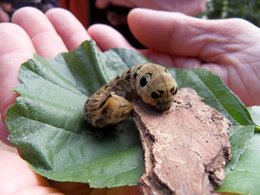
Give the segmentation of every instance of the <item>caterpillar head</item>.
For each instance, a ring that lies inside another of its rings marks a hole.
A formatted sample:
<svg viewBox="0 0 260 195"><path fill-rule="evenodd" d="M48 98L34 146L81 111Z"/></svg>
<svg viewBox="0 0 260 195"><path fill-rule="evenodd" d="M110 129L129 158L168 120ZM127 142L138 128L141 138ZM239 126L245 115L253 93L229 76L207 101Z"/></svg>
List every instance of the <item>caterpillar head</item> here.
<svg viewBox="0 0 260 195"><path fill-rule="evenodd" d="M150 105L155 107L160 111L165 111L171 108L173 102L173 98L174 96L177 92L177 84L171 74L167 69L162 66L155 64L145 64L138 70L137 75L136 86L138 95L140 96L145 103L150 104Z"/></svg>

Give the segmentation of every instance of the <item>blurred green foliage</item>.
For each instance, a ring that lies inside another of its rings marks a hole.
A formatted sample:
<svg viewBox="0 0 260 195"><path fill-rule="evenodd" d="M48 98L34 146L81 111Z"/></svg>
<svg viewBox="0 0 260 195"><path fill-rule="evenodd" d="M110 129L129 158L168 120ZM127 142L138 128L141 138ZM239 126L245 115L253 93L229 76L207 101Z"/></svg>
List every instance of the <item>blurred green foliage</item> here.
<svg viewBox="0 0 260 195"><path fill-rule="evenodd" d="M212 19L227 18L235 18L233 17L239 18L243 18L253 23L258 26L260 26L260 0L210 0L207 6L207 10L205 14L208 18Z"/></svg>

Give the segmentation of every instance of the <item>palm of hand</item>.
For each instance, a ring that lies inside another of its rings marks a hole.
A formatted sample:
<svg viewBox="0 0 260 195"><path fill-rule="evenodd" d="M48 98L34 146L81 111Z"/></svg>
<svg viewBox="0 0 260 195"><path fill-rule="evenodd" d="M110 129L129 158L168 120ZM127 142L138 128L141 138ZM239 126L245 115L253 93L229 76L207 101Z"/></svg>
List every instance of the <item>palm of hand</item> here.
<svg viewBox="0 0 260 195"><path fill-rule="evenodd" d="M175 13L159 12L148 10L136 9L129 14L128 22L133 34L149 49L142 51L149 58L156 63L183 68L192 68L203 67L219 75L235 94L239 96L246 105L251 105L260 104L260 88L259 81L260 75L259 56L257 52L260 47L259 41L260 39L260 29L244 20L238 19L216 20L203 20L186 16L181 14ZM115 32L108 27L101 25L93 25L88 31L92 38L97 41L100 47L104 50L115 47L121 47L132 48L121 35L117 35L118 39L113 39ZM104 31L107 31L104 37Z"/></svg>
<svg viewBox="0 0 260 195"><path fill-rule="evenodd" d="M257 52L260 48L260 43L255 41L260 39L260 35L259 37L260 30L254 26L244 21L237 19L231 19L233 20L222 21L228 23L222 25L222 29L217 30L213 33L205 34L207 32L201 32L190 39L190 44L185 46L179 45L177 40L172 44L175 49L171 50L172 54L165 55L162 57L158 56L158 52L149 52L150 58L160 62L181 68L194 68L201 67L207 69L221 77L234 93L238 95L243 102L248 106L252 105L259 104L260 87L259 83L260 73L260 59L257 54ZM230 24L233 28L224 29L223 27L229 28ZM204 41L200 41L200 37L204 39ZM237 26L232 25L232 23L237 24ZM183 47L183 51L178 49ZM188 57L180 57L183 55ZM161 51L159 55L162 55Z"/></svg>
<svg viewBox="0 0 260 195"><path fill-rule="evenodd" d="M239 20L207 21L192 18L179 14L173 14L143 10L135 10L130 15L129 20L129 24L133 32L150 50L141 51L155 62L161 64L190 68L195 67L204 67L220 75L233 91L248 105L255 104L259 104L260 87L259 83L260 73L259 63L260 59L258 55L260 35L258 28L244 21ZM101 49L104 50L114 47L124 47L133 49L121 35L109 27L101 25L96 25L90 28L87 33L79 22L68 12L58 9L51 10L46 16L36 10L29 8L25 8L15 13L13 20L17 25L13 24L0 24L0 42L5 43L0 49L0 92L0 108L1 112L0 125L0 138L6 141L7 132L4 126L4 122L8 106L14 103L16 95L10 91L19 83L17 77L20 64L32 57L34 52L46 57L54 57L59 53L76 48L81 42L92 37L98 44ZM14 192L24 192L31 194L36 192L47 193L54 192L58 193L62 191L71 194L75 193L82 194L91 193L90 189L87 185L50 182L33 172L27 165L18 155L4 151L0 151L1 160L0 163L0 177L5 179L1 182L4 187L0 189L0 194L4 194ZM137 192L137 188L125 189L119 188L113 193L119 193L125 190L123 194ZM106 194L108 190L101 190L99 193ZM19 172L19 176L15 177Z"/></svg>

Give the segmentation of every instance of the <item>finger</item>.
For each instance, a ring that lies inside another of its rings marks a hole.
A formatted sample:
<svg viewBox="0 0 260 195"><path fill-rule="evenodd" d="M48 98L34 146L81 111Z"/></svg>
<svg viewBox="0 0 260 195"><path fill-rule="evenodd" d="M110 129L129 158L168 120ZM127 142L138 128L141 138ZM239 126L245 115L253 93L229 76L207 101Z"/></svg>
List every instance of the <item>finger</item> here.
<svg viewBox="0 0 260 195"><path fill-rule="evenodd" d="M60 36L65 44L69 50L72 50L78 47L83 41L91 39L90 38L90 37L81 23L77 20L75 16L73 16L70 12L63 9L57 8L56 9L52 9L46 13L46 15L56 30L56 31Z"/></svg>
<svg viewBox="0 0 260 195"><path fill-rule="evenodd" d="M96 41L98 46L100 47L100 49L104 51L112 48L116 48L119 47L129 49L133 49L133 48L121 34L113 28L106 25L100 24L96 24L89 27L88 32L92 39Z"/></svg>
<svg viewBox="0 0 260 195"><path fill-rule="evenodd" d="M160 11L155 11L143 9L135 9L129 13L128 18L129 27L138 40L148 47L154 49L158 51L176 55L197 56L202 47L201 43L197 41L201 36L201 31L193 28L189 23L193 24L194 19L184 15L177 13L168 13ZM193 36L197 38L194 41ZM192 45L192 50L190 49ZM187 50L185 49L190 48Z"/></svg>
<svg viewBox="0 0 260 195"><path fill-rule="evenodd" d="M120 33L114 29L106 25L98 24L94 25L92 25L88 30L88 32L91 36L98 44L100 48L104 51L113 48L119 48L134 49ZM199 67L201 64L200 60L193 58L191 58L173 57L164 53L160 52L156 52L152 50L148 49L146 50L139 50L139 51L152 61L156 63L161 64L167 66L183 67L188 68L195 67Z"/></svg>
<svg viewBox="0 0 260 195"><path fill-rule="evenodd" d="M96 3L95 4L97 8L102 9L106 8L109 4L109 0L96 0Z"/></svg>
<svg viewBox="0 0 260 195"><path fill-rule="evenodd" d="M141 52L149 59L153 62L159 64L169 67L173 67L172 66L179 68L196 68L201 66L202 65L201 61L195 58L191 58L179 57L172 56L165 53L159 52L157 52L153 50L148 49L146 50L142 50Z"/></svg>
<svg viewBox="0 0 260 195"><path fill-rule="evenodd" d="M96 0L96 7L100 8L98 9L103 9L107 7L110 3L111 4L118 6L131 7L136 7L136 4L132 3L131 1L125 0L121 1L123 0Z"/></svg>
<svg viewBox="0 0 260 195"><path fill-rule="evenodd" d="M135 9L129 13L128 20L129 26L132 32L137 38L142 43L149 48L162 52L177 56L192 57L196 57L206 61L218 60L215 57L224 53L225 52L233 52L240 47L234 47L234 44L240 43L234 37L246 30L244 27L245 25L240 22L234 24L234 20L207 20L199 19L183 15L184 14L149 10L143 9ZM231 24L233 28L230 28Z"/></svg>
<svg viewBox="0 0 260 195"><path fill-rule="evenodd" d="M31 57L33 52L35 51L33 46L29 38L25 32L19 27L15 25L7 23L2 23L0 26L0 42L4 44L0 48L0 88L0 100L1 98L0 109L1 111L10 104L10 99L15 95L11 91L18 83L18 77L17 77L20 65L20 64L24 62Z"/></svg>
<svg viewBox="0 0 260 195"><path fill-rule="evenodd" d="M33 172L29 167L27 163L23 160L16 154L12 152L1 150L0 151L1 160L0 163L0 173L1 183L0 194L45 194L54 193L58 191L53 188L49 187L48 182L42 177Z"/></svg>
<svg viewBox="0 0 260 195"><path fill-rule="evenodd" d="M227 69L222 67L217 64L211 63L202 63L199 59L195 58L178 57L169 55L165 53L157 52L151 50L150 50L143 51L143 54L152 61L158 64L164 65L167 66L173 66L179 68L186 68L188 69L193 68L197 68L201 67L213 72L219 76L227 83L228 74Z"/></svg>
<svg viewBox="0 0 260 195"><path fill-rule="evenodd" d="M3 122L5 119L7 110L10 105L14 103L16 98L17 94L12 91L18 84L18 75L19 69L21 64L27 60L32 57L33 52L35 52L33 45L30 39L24 30L18 26L10 23L0 23L0 43L4 43L0 48L0 92L1 90L0 97L0 112L1 116L0 121L0 137L4 141L6 141L7 132L5 126Z"/></svg>
<svg viewBox="0 0 260 195"><path fill-rule="evenodd" d="M22 8L15 12L13 16L12 21L22 27L27 33L31 39L35 48L37 53L42 56L47 57L53 58L54 57L58 54L62 52L66 52L67 50L65 45L62 40L57 33L51 23L48 19L42 12L37 9L28 7L24 8Z"/></svg>
<svg viewBox="0 0 260 195"><path fill-rule="evenodd" d="M10 21L10 17L8 15L3 9L0 5L0 22L9 22Z"/></svg>

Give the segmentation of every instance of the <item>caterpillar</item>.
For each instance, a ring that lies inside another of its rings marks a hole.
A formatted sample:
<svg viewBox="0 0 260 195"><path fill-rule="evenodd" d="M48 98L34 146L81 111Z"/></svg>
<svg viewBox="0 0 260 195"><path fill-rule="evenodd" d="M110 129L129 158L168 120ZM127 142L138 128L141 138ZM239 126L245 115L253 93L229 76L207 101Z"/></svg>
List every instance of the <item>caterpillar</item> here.
<svg viewBox="0 0 260 195"><path fill-rule="evenodd" d="M160 111L167 111L172 105L174 96L177 92L178 87L176 82L169 71L164 67L157 64L148 63L134 66L130 68L118 76L108 83L104 85L91 96L87 99L83 110L86 121L95 127L102 128L110 125L114 125L128 118L133 109L131 102L135 98L139 97L146 103L156 108Z"/></svg>

